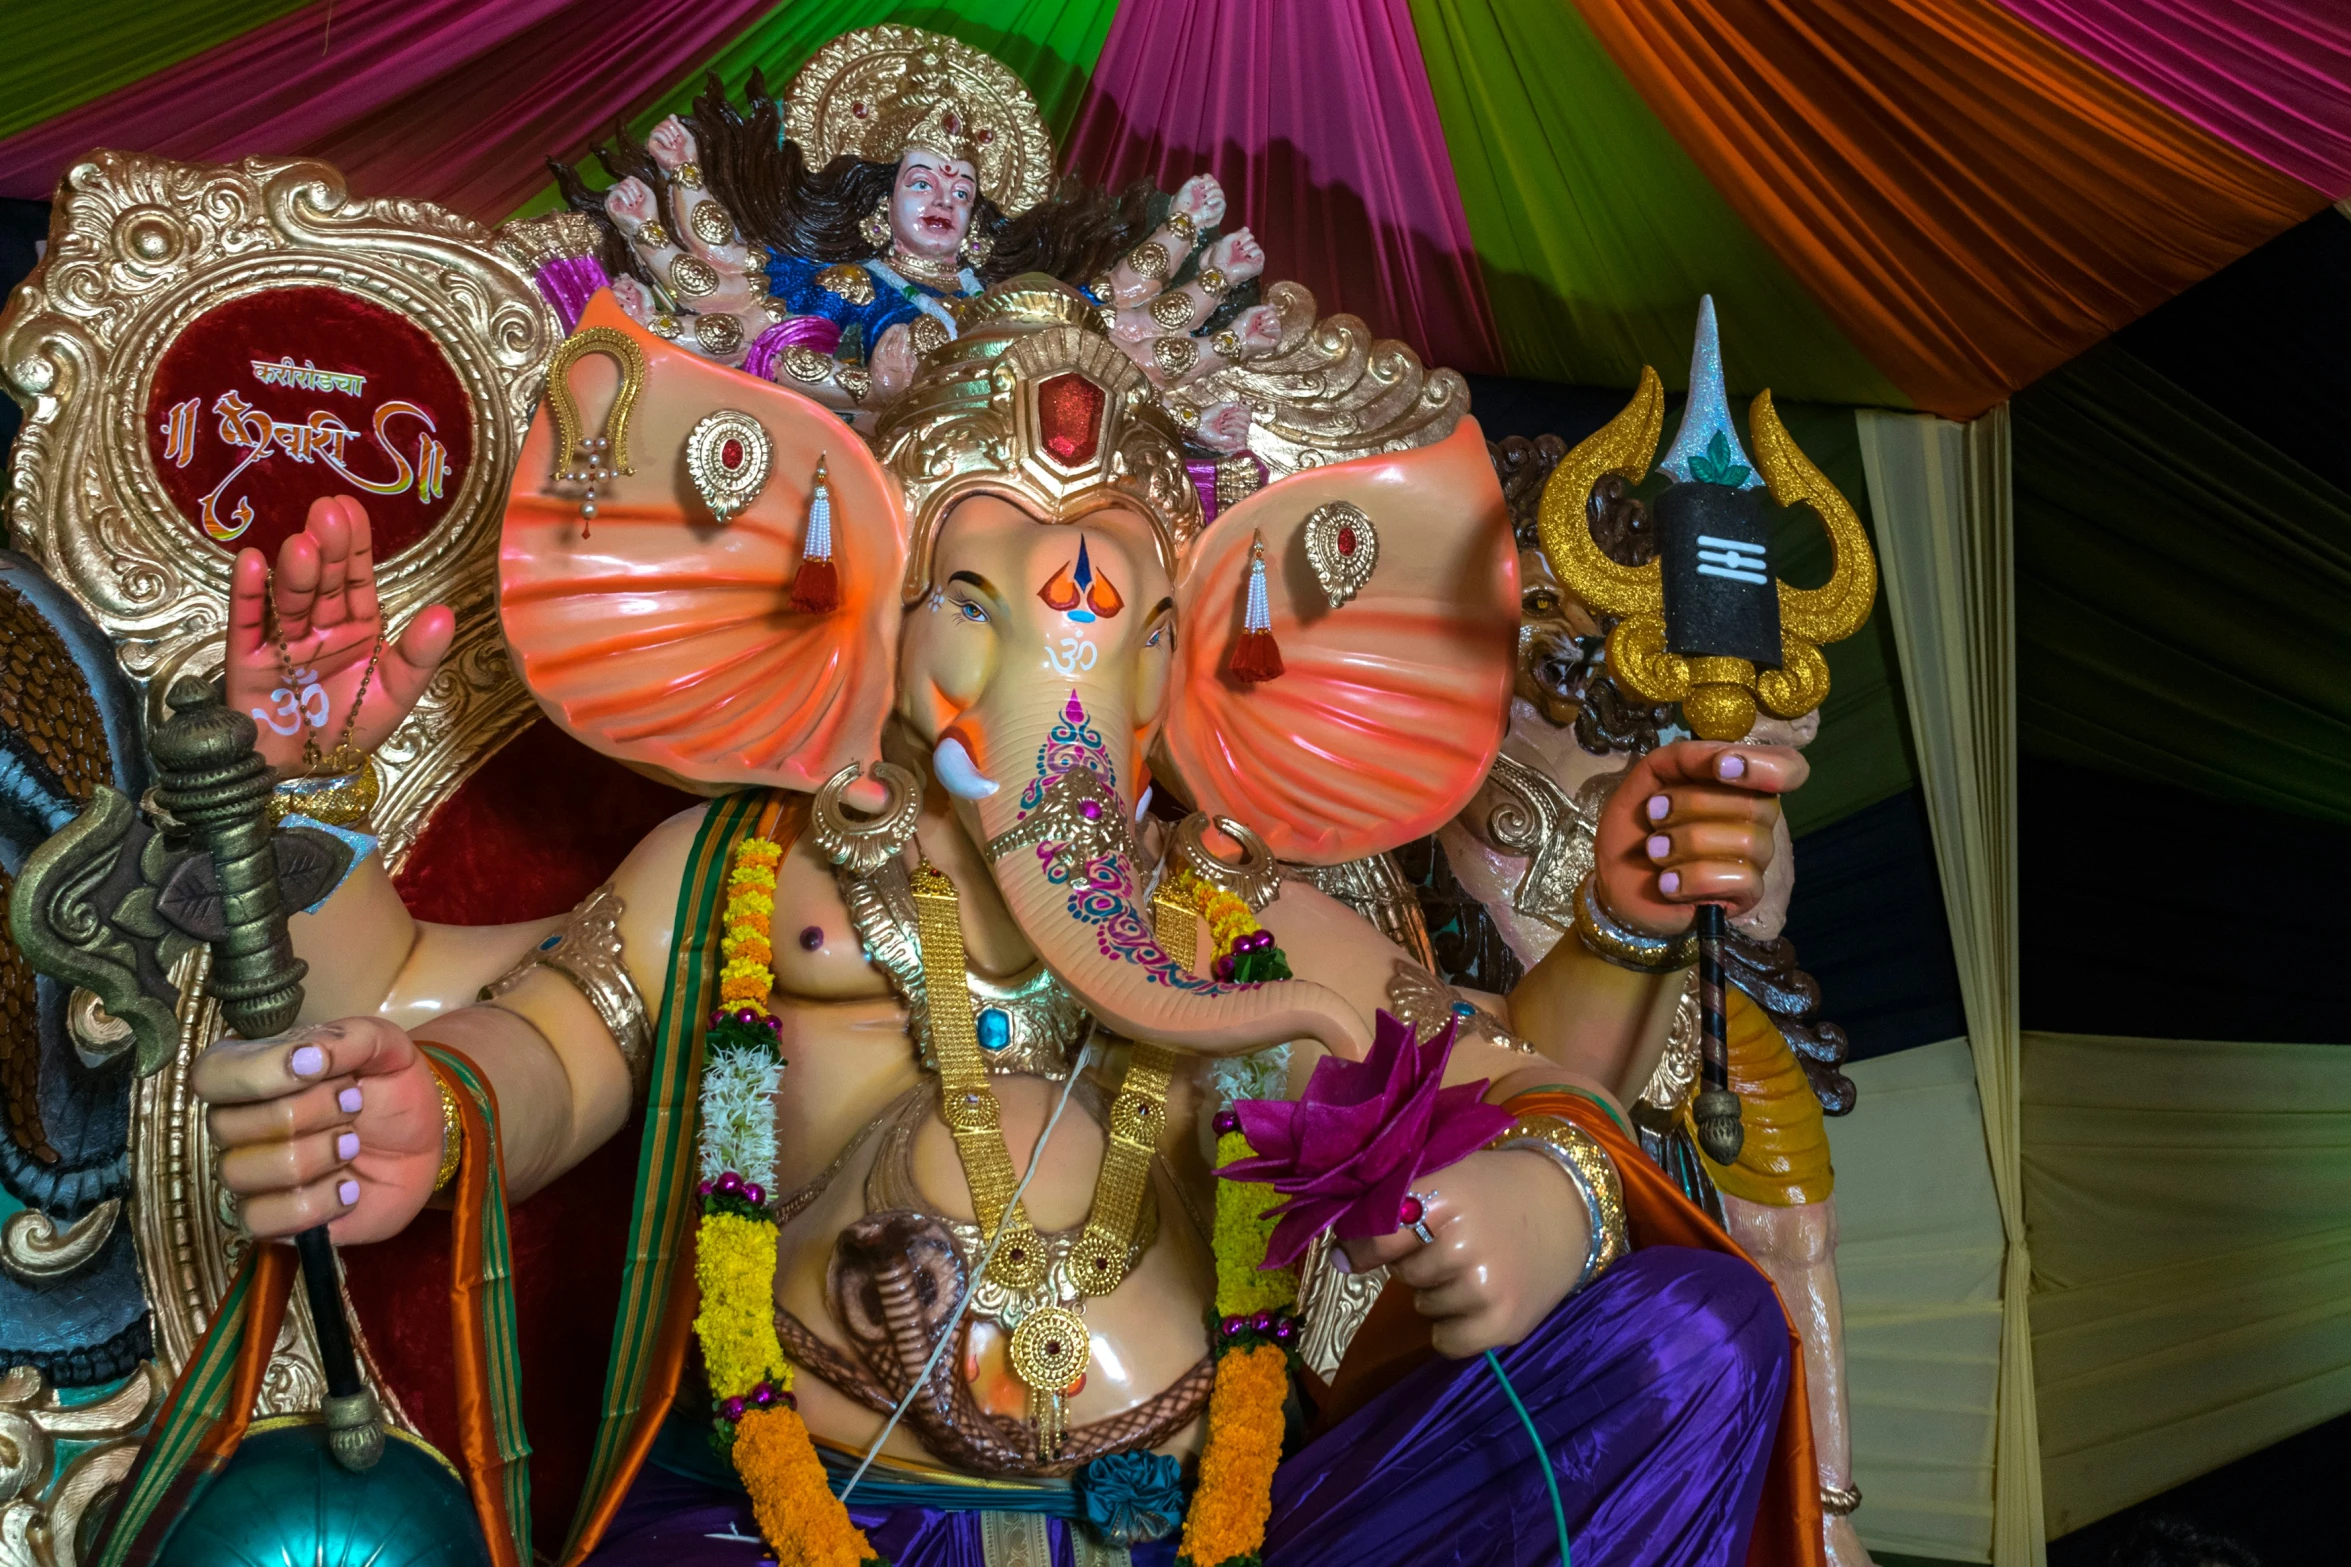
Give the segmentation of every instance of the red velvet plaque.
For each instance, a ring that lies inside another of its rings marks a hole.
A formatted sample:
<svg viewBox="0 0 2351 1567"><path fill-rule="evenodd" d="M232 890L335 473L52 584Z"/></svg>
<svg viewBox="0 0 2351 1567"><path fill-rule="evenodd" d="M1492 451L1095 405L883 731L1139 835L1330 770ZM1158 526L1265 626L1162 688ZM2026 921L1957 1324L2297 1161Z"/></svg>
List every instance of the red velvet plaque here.
<svg viewBox="0 0 2351 1567"><path fill-rule="evenodd" d="M356 495L369 512L377 561L387 561L420 540L446 515L472 461L469 401L447 357L421 327L374 301L328 286L282 286L247 295L207 310L179 333L159 361L148 400L148 450L163 486L189 525L228 551L254 545L274 559L279 542L301 528L310 502L331 493Z"/></svg>

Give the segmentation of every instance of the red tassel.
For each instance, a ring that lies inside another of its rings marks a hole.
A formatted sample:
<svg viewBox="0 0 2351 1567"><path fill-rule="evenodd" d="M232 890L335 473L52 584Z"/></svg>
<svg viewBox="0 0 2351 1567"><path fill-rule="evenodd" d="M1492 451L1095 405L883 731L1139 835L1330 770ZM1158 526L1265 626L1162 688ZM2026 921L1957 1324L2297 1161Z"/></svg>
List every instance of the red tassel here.
<svg viewBox="0 0 2351 1567"><path fill-rule="evenodd" d="M837 573L834 564L828 559L805 559L793 579L789 608L795 613L814 614L829 613L838 607L840 599Z"/></svg>
<svg viewBox="0 0 2351 1567"><path fill-rule="evenodd" d="M1248 685L1279 678L1285 671L1277 641L1270 631L1244 631L1236 642L1228 664L1228 672L1234 680Z"/></svg>
<svg viewBox="0 0 2351 1567"><path fill-rule="evenodd" d="M1265 550L1261 534L1253 535L1244 589L1243 629L1228 662L1228 674L1239 683L1255 684L1274 679L1285 673L1282 658L1271 628Z"/></svg>

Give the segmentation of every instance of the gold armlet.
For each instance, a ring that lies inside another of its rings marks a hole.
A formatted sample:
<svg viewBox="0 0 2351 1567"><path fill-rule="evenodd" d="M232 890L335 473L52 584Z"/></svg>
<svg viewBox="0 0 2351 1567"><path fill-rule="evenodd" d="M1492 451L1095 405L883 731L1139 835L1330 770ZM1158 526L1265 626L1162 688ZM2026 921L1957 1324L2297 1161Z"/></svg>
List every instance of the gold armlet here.
<svg viewBox="0 0 2351 1567"><path fill-rule="evenodd" d="M1697 959L1697 939L1694 931L1670 938L1653 936L1631 930L1615 920L1599 899L1596 871L1586 874L1575 895L1574 931L1585 947L1598 957L1617 966L1643 974L1670 974L1690 967Z"/></svg>
<svg viewBox="0 0 2351 1567"><path fill-rule="evenodd" d="M1831 1517L1846 1517L1857 1511L1862 1501L1862 1495L1857 1486L1837 1487L1823 1483L1820 1488L1820 1503L1823 1513Z"/></svg>
<svg viewBox="0 0 2351 1567"><path fill-rule="evenodd" d="M461 1165L464 1148L464 1126L456 1097L446 1080L437 1072L432 1075L441 1101L443 1142L440 1162L432 1190L437 1196L452 1183Z"/></svg>
<svg viewBox="0 0 2351 1567"><path fill-rule="evenodd" d="M576 907L556 930L540 942L500 978L482 989L477 1000L491 1002L518 986L539 967L551 968L569 980L599 1017L628 1065L635 1093L642 1096L650 1068L651 1027L645 1001L625 963L618 924L625 910L624 902L608 882Z"/></svg>
<svg viewBox="0 0 2351 1567"><path fill-rule="evenodd" d="M1574 1123L1554 1117L1521 1117L1489 1146L1497 1151L1520 1149L1540 1153L1554 1161L1575 1185L1586 1206L1590 1222L1591 1239L1584 1267L1571 1294L1589 1285L1631 1249L1620 1180L1614 1162L1596 1138Z"/></svg>

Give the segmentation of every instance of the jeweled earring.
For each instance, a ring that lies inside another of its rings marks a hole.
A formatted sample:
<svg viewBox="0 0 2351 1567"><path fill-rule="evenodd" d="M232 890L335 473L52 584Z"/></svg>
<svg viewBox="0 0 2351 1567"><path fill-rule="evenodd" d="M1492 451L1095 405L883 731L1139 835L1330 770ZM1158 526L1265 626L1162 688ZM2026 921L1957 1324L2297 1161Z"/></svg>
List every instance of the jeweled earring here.
<svg viewBox="0 0 2351 1567"><path fill-rule="evenodd" d="M967 230L959 248L959 256L965 264L975 268L985 264L993 253L994 241L975 227Z"/></svg>
<svg viewBox="0 0 2351 1567"><path fill-rule="evenodd" d="M1254 535L1245 587L1244 626L1228 660L1228 672L1234 680L1249 685L1276 679L1284 673L1284 664L1271 628L1268 591L1266 583L1265 548L1261 535Z"/></svg>
<svg viewBox="0 0 2351 1567"><path fill-rule="evenodd" d="M862 238L878 252L885 251L890 247L893 237L890 221L890 203L886 196L859 222L859 232Z"/></svg>
<svg viewBox="0 0 2351 1567"><path fill-rule="evenodd" d="M832 509L821 456L814 479L802 549L802 558L792 584L789 608L795 613L822 614L836 609L839 603L838 576L833 560Z"/></svg>

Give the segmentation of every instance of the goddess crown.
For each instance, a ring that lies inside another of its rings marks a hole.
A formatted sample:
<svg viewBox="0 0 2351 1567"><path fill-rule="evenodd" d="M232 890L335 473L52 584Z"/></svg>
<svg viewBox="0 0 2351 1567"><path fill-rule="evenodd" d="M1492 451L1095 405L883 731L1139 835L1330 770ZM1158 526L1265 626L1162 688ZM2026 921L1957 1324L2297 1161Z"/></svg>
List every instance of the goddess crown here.
<svg viewBox="0 0 2351 1567"><path fill-rule="evenodd" d="M784 129L812 168L822 168L844 153L873 162L895 163L909 147L921 147L975 164L981 190L1008 216L1018 215L1048 195L1053 169L1052 140L1030 91L1015 73L990 55L950 38L908 26L882 24L842 35L817 52L795 76L784 97Z"/></svg>

